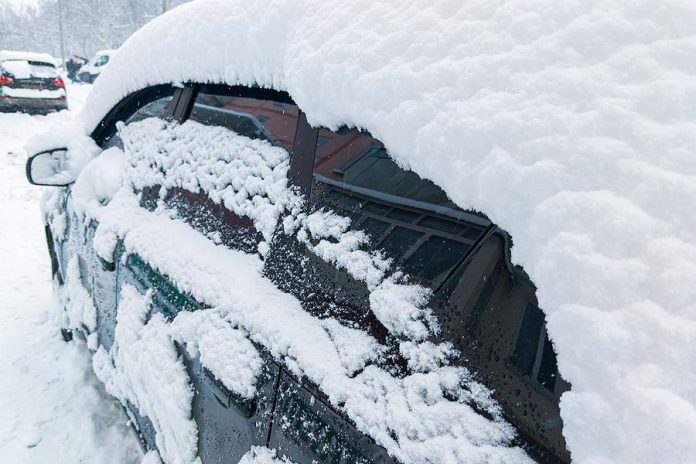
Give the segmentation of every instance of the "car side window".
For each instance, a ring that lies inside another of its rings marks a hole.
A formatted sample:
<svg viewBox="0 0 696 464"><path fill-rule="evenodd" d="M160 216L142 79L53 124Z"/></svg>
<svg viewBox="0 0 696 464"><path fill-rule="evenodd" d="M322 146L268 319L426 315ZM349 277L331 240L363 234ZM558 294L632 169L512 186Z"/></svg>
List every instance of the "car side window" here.
<svg viewBox="0 0 696 464"><path fill-rule="evenodd" d="M519 370L522 374L536 379L538 383L550 392L555 393L556 382L558 377L558 371L555 351L545 329L545 320L543 312L535 304L528 302L524 311L511 361Z"/></svg>
<svg viewBox="0 0 696 464"><path fill-rule="evenodd" d="M171 86L168 85L164 86L157 86L146 89L124 99L100 125L93 136L103 149L115 146L122 147L122 143L118 136L116 126L118 122L123 122L127 124L151 117L162 117L172 111L171 107L174 103L174 93L176 89Z"/></svg>
<svg viewBox="0 0 696 464"><path fill-rule="evenodd" d="M106 65L109 61L110 57L107 55L103 55L99 57L95 63L95 66L100 67Z"/></svg>
<svg viewBox="0 0 696 464"><path fill-rule="evenodd" d="M192 106L188 120L209 126L219 126L230 130L241 136L264 140L282 148L290 154L293 146L299 118L299 109L286 94L269 90L241 88L218 85L202 85L198 90ZM251 253L256 252L258 243L263 239L249 218L238 216L218 202L214 202L205 191L194 191L183 188L174 188L168 190L163 200L165 205L175 211L179 217L204 235L225 246ZM144 198L158 198L158 195L146 192ZM237 169L232 164L224 169ZM141 116L137 114L131 118L136 119Z"/></svg>
<svg viewBox="0 0 696 464"><path fill-rule="evenodd" d="M203 85L199 90L190 113L189 119L206 125L221 126L229 129L240 135L255 139L266 140L291 152L297 129L299 117L299 108L283 93L261 89L255 90L246 89L238 90L234 87L230 87L214 85Z"/></svg>
<svg viewBox="0 0 696 464"><path fill-rule="evenodd" d="M314 167L314 181L313 202L316 208L327 208L352 218L352 225L371 235L371 248L383 251L398 269L410 276L413 281L436 290L471 250L491 224L486 218L465 212L456 206L438 186L412 172L401 168L391 159L382 143L365 132L350 130L336 132L320 129Z"/></svg>

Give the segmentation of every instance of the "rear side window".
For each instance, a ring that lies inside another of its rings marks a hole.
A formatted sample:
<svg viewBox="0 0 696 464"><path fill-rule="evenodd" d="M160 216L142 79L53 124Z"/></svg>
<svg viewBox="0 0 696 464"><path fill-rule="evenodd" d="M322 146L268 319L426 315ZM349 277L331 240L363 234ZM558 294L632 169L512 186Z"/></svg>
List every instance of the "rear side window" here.
<svg viewBox="0 0 696 464"><path fill-rule="evenodd" d="M490 224L487 219L463 211L456 206L438 186L412 172L400 168L389 156L383 144L366 133L356 130L335 132L323 129L319 133L314 168L315 183L313 200L316 208L327 208L352 218L354 226L371 235L371 248L382 250L395 265L418 282L434 289L438 288L482 236Z"/></svg>
<svg viewBox="0 0 696 464"><path fill-rule="evenodd" d="M522 374L536 379L538 383L551 392L555 391L558 374L556 355L552 344L545 330L545 318L543 312L535 304L527 303L521 322L515 347L511 361L519 370Z"/></svg>
<svg viewBox="0 0 696 464"><path fill-rule="evenodd" d="M392 271L403 271L413 282L437 290L458 267L491 226L486 218L465 212L455 206L435 184L399 167L388 155L383 145L367 133L353 130L335 132L321 129L318 134L309 211L330 211L339 216L350 218L350 229L363 231L370 238L361 248L366 251L380 251L391 260ZM294 295L303 302L305 310L320 317L333 317L350 326L365 329L379 340L385 340L388 335L386 328L375 318L370 308L370 292L365 281L358 280L343 267L329 263L293 238L286 240L279 233L265 264L265 273L279 288Z"/></svg>
<svg viewBox="0 0 696 464"><path fill-rule="evenodd" d="M199 90L190 114L189 119L208 125L221 126L229 129L240 135L255 139L261 139L291 151L297 130L299 115L299 108L291 102L287 94L263 89L247 89L240 91L233 87L210 85L203 85Z"/></svg>
<svg viewBox="0 0 696 464"><path fill-rule="evenodd" d="M8 60L1 63L0 66L3 72L13 75L16 79L41 78L50 78L58 76L55 66L49 63L36 61L16 60Z"/></svg>
<svg viewBox="0 0 696 464"><path fill-rule="evenodd" d="M101 55L95 62L95 66L99 67L102 66L106 65L109 62L110 58L108 55Z"/></svg>

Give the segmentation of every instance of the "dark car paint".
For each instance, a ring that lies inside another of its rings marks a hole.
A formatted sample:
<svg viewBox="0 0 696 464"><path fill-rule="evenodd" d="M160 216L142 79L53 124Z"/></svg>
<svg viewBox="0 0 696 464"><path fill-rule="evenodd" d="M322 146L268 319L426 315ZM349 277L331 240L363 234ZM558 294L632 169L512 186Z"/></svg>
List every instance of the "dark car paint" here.
<svg viewBox="0 0 696 464"><path fill-rule="evenodd" d="M546 390L528 374L521 372L511 361L525 306L529 301L535 303L535 288L522 271L509 263L510 239L492 224L466 257L437 289L433 307L443 327L441 339L453 341L462 352L468 366L486 384L494 389L507 417L520 431L519 444L542 463L566 463L570 461L561 433L558 397L569 387L560 378L553 391ZM299 464L314 462L397 462L372 440L357 430L348 418L329 403L317 388L305 379L297 379L260 348L265 360L263 381L253 405L233 401L229 393L180 347L180 353L190 374L195 391L192 411L200 429L199 450L203 462L234 462L253 445L268 445ZM142 290L153 289L154 309L172 318L180 310L194 310L201 305L183 293L136 255L122 256L123 250L119 245L111 267L96 257L91 245L96 223L91 224L85 236L71 212L69 231L88 276L86 285L92 293L97 310L99 339L107 349L112 342L119 288L124 281ZM173 190L165 200L171 208L180 209L181 217L194 225L206 223L223 232L223 244L252 253L260 238L248 219L222 212L204 194L192 199L189 192ZM317 132L301 113L290 169L291 180L303 193L312 191L312 168ZM113 121L126 119L144 104L170 92L167 86L157 86L131 95L118 103L91 135L101 145L108 143L114 135ZM293 257L308 258L307 251L278 238L265 263L265 273L283 290L298 295L291 278ZM174 90L171 102L162 117L183 121L189 113L198 88L194 84ZM65 241L54 241L47 230L54 273L60 284L70 252ZM152 424L128 404L129 413L145 447L155 448ZM228 92L259 94L285 102L292 101L287 94L264 89L233 87ZM155 185L141 196L141 206L152 208L159 188ZM380 323L369 317L361 322L380 339L384 332ZM354 283L356 302L365 297L360 283ZM70 193L66 189L65 206L70 211ZM316 278L330 286L330 282L319 273ZM315 433L305 434L307 426Z"/></svg>

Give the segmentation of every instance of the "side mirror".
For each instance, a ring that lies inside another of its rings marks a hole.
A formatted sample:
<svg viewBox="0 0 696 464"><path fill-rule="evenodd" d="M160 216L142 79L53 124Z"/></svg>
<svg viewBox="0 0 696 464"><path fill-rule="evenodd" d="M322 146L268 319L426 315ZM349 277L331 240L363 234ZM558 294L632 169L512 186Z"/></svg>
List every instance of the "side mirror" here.
<svg viewBox="0 0 696 464"><path fill-rule="evenodd" d="M32 156L27 160L26 169L26 175L28 180L31 184L45 186L67 186L75 181L74 175L68 167L67 151L66 147L38 153Z"/></svg>

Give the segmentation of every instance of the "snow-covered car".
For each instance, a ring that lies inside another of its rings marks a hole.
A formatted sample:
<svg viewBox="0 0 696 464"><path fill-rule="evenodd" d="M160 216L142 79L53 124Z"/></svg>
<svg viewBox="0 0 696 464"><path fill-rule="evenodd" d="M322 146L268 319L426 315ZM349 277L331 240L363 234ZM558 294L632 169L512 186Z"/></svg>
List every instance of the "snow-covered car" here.
<svg viewBox="0 0 696 464"><path fill-rule="evenodd" d="M8 112L15 111L45 113L67 109L67 97L64 82L58 72L54 58L47 54L28 52L2 50L0 54L0 111Z"/></svg>
<svg viewBox="0 0 696 464"><path fill-rule="evenodd" d="M93 83L105 68L105 67L109 62L111 58L116 51L114 50L99 50L90 61L80 68L78 75L80 81L87 83Z"/></svg>
<svg viewBox="0 0 696 464"><path fill-rule="evenodd" d="M66 185L49 200L47 233L54 274L66 304L65 329L84 334L95 353L95 368L109 390L125 404L146 447L159 450L166 462L175 462L173 438L166 438L167 428L194 431L195 450L204 462L236 462L254 446L268 446L296 462L422 462L423 455L388 444L408 442L408 423L437 422L439 413L456 422L470 413L502 434L511 422L520 433L515 441L540 462L567 462L557 402L568 386L558 375L554 351L545 332L543 314L536 304L535 288L522 270L509 263L510 237L484 215L456 207L438 186L396 165L381 142L363 130L313 128L289 94L261 88L190 83L184 89L162 85L135 92L116 105L92 134L93 152L104 151L85 167L74 184L70 158L85 147L39 153L28 161L27 174L34 184ZM426 397L411 418L383 418L385 430L370 434L369 414L394 414L426 385L423 380L440 376L445 396ZM141 369L154 370L149 382L173 384L162 392L142 378ZM186 406L179 420L165 415L169 403ZM89 211L91 202L109 204L102 211ZM239 314L216 311L221 306L238 308ZM467 377L464 368L479 373L478 381ZM288 345L288 352L279 351L278 343Z"/></svg>
<svg viewBox="0 0 696 464"><path fill-rule="evenodd" d="M91 153L102 152L74 179L71 161L88 143L71 141L76 147L36 154L28 162L27 172L31 183L65 186L48 201L47 233L54 274L67 307L64 328L84 334L95 353L95 368L109 390L125 404L147 448L158 449L166 462L175 462L174 438L165 436L170 428L189 431L202 462L236 462L254 446L269 446L296 462L422 462L423 455L407 447L410 426L447 417L446 429L471 414L504 437L511 423L521 432L513 442L541 462L567 462L557 402L568 386L558 375L554 351L545 332L543 314L536 304L535 288L523 271L509 263L510 237L484 215L456 207L438 186L396 165L381 142L363 130L312 128L300 108L286 92L249 87L189 83L184 89L161 85L136 92L119 102L91 135ZM398 418L398 408L415 400L413 417ZM443 382L444 393L408 399ZM183 407L178 421L165 411L173 405ZM376 412L383 431L367 425ZM479 373L478 380L468 377L466 369ZM163 391L147 382L168 384ZM437 382L427 388L425 378Z"/></svg>

